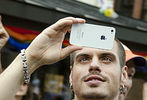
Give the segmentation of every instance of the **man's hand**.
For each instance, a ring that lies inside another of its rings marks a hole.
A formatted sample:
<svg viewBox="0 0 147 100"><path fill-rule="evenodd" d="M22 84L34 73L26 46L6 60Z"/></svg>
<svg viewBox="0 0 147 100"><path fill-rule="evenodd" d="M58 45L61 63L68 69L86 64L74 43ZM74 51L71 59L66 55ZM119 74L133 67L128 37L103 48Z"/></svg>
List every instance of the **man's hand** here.
<svg viewBox="0 0 147 100"><path fill-rule="evenodd" d="M0 51L2 49L8 40L9 38L9 36L7 32L3 26L2 23L2 17L0 15Z"/></svg>
<svg viewBox="0 0 147 100"><path fill-rule="evenodd" d="M67 56L72 52L76 50L82 49L82 47L74 46L69 46L65 48L62 48L62 43L64 39L65 34L69 31L71 30L71 25L77 23L85 23L85 21L84 19L69 17L65 18L64 18L58 21L54 24L42 31L26 50L27 56L27 58L28 56L30 61L31 59L31 64L35 64L38 63L38 65L51 64L63 59Z"/></svg>

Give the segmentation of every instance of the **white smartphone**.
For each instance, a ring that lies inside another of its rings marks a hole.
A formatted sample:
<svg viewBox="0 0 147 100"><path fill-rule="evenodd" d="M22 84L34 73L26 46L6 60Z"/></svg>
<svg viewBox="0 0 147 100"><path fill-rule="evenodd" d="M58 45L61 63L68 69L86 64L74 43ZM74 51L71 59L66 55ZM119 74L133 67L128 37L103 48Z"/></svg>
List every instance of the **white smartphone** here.
<svg viewBox="0 0 147 100"><path fill-rule="evenodd" d="M92 47L92 48L107 49L109 50L113 48L113 46L115 35L115 28L106 26L96 25L90 24L84 23L86 24L73 24L71 29L70 38L70 44L81 46Z"/></svg>

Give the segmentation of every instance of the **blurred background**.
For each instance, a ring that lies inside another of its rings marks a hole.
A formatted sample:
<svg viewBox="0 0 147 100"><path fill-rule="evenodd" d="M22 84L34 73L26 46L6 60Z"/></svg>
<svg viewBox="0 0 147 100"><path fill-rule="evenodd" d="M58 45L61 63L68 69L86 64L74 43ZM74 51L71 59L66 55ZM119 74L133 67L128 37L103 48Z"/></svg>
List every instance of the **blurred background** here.
<svg viewBox="0 0 147 100"><path fill-rule="evenodd" d="M78 17L86 19L87 23L102 25L111 26L116 28L116 37L118 38L133 51L133 53L143 56L147 59L147 0L0 0L0 14L2 17L2 21L6 29L10 36L9 40L5 47L2 50L2 65L4 69L9 65L20 51L22 48L27 48L33 39L45 28L56 22L59 19L69 16ZM40 68L33 73L31 77L31 82L30 86L33 93L39 98L33 99L36 100L69 100L72 96L71 92L69 88L69 78L68 76L70 72L69 63L69 56L63 60L55 64L51 65L47 65ZM142 69L137 71L133 80L133 85L132 89L129 94L127 100L143 100L143 93L144 85L147 80L147 74L146 69ZM69 35L66 35L65 39L63 43L63 48L69 45Z"/></svg>

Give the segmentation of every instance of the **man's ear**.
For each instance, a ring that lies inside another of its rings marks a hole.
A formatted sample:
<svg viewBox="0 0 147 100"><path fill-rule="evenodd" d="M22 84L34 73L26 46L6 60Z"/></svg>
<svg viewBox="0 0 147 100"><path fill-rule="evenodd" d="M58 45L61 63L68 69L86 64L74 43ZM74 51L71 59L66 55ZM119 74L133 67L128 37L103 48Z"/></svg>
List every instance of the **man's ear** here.
<svg viewBox="0 0 147 100"><path fill-rule="evenodd" d="M122 69L121 77L120 88L120 93L119 97L121 98L121 96L124 97L125 93L126 95L127 90L126 86L128 78L127 70L128 70L127 66L124 66Z"/></svg>
<svg viewBox="0 0 147 100"><path fill-rule="evenodd" d="M126 83L128 77L127 70L128 70L127 66L124 66L122 69L122 75L121 73L122 77L121 75L121 81L123 84Z"/></svg>
<svg viewBox="0 0 147 100"><path fill-rule="evenodd" d="M72 66L70 66L70 72L71 70L69 77L69 81L71 85L72 83Z"/></svg>

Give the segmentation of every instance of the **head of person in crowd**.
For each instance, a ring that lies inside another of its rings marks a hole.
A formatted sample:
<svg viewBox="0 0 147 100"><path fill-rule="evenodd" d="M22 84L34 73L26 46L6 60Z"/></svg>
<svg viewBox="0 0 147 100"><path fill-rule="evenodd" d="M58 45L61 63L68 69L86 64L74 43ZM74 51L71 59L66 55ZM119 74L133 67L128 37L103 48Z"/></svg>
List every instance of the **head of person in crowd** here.
<svg viewBox="0 0 147 100"><path fill-rule="evenodd" d="M27 93L28 89L28 85L23 84L19 89L16 94L15 96L15 100L22 100L23 96L25 96Z"/></svg>
<svg viewBox="0 0 147 100"><path fill-rule="evenodd" d="M118 99L118 96L121 86L122 88L121 83L126 80L127 76L127 72L126 71L127 67L125 65L125 52L123 47L120 42L116 39L115 39L113 47L111 50L98 49L94 48L83 47L82 50L79 50L74 52L70 55L71 65L70 83L73 88L74 96L75 100L114 100Z"/></svg>
<svg viewBox="0 0 147 100"><path fill-rule="evenodd" d="M122 90L124 90L122 94L120 94L120 99L118 100L124 100L125 98L128 94L128 93L130 90L132 86L132 79L135 74L137 68L146 66L147 64L147 62L145 58L141 56L133 54L133 53L128 47L123 44L124 50L125 48L126 58L126 65L128 68L127 72L128 76L127 80L124 84L123 82L124 86L124 89Z"/></svg>
<svg viewBox="0 0 147 100"><path fill-rule="evenodd" d="M31 86L29 86L25 84L21 85L21 86L17 92L14 98L14 100L33 100L32 97L33 99L33 94Z"/></svg>

